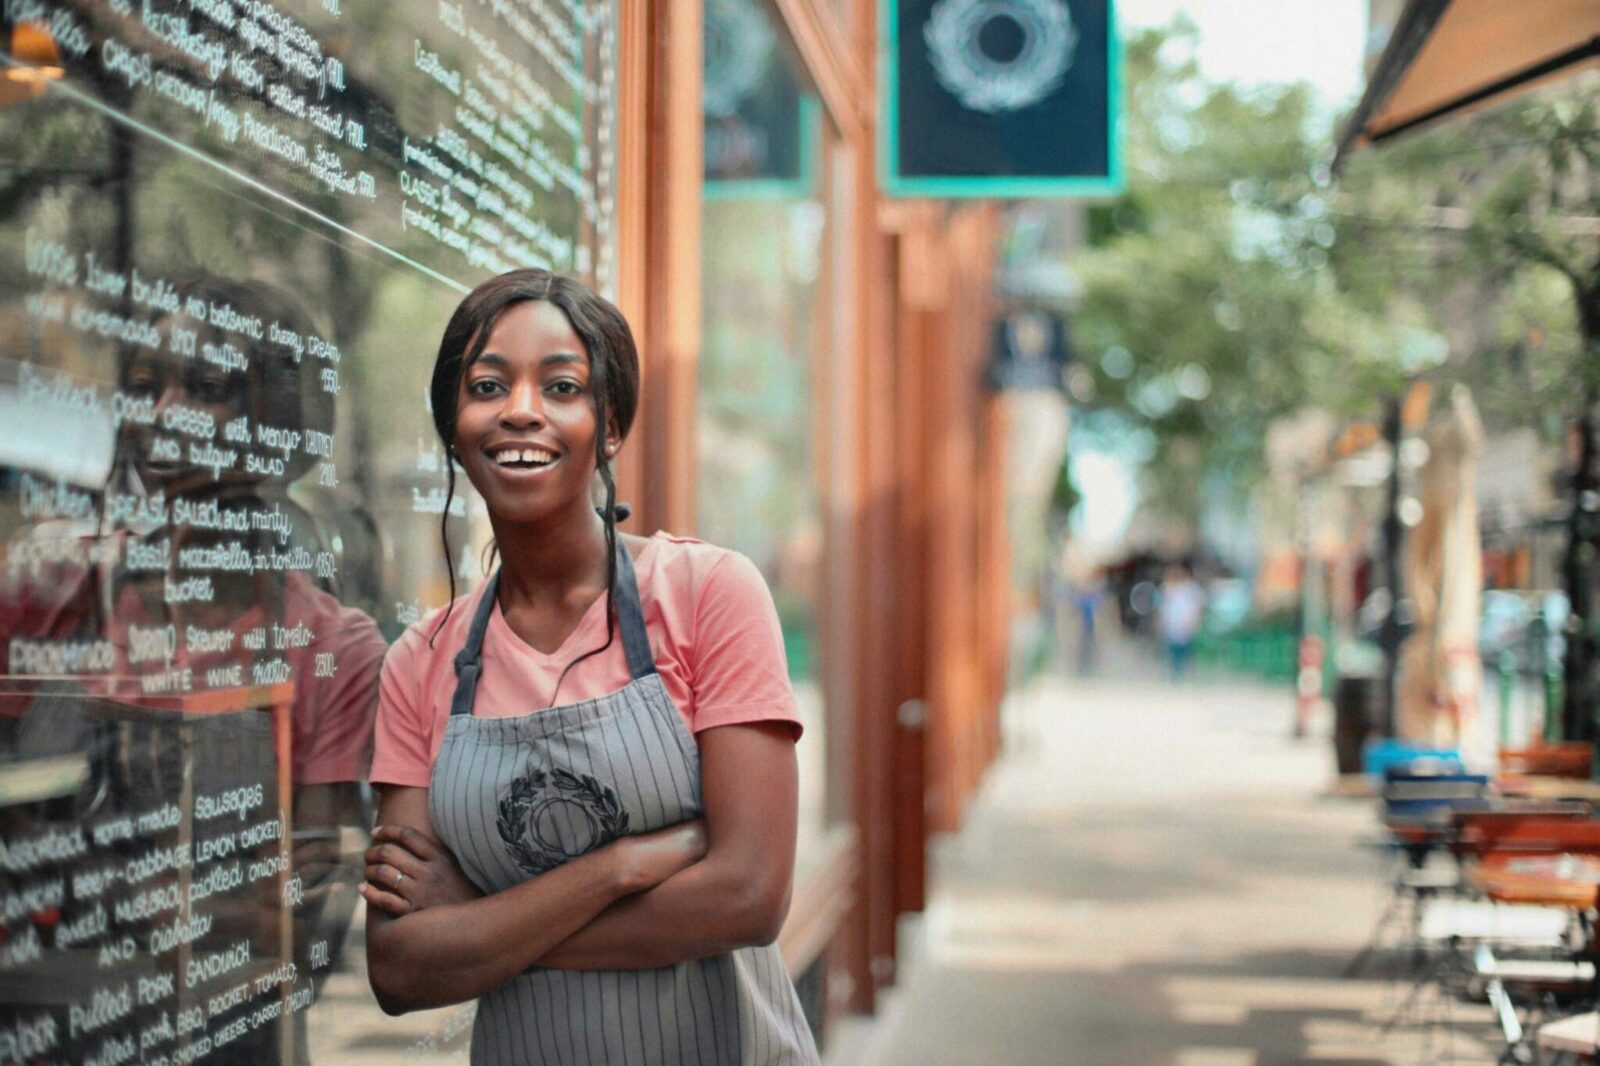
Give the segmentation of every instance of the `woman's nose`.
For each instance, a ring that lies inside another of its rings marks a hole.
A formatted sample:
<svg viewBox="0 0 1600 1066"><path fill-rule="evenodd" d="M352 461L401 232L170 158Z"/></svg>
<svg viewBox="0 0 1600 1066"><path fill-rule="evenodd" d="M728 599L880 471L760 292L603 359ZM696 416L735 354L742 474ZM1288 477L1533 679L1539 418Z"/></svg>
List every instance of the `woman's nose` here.
<svg viewBox="0 0 1600 1066"><path fill-rule="evenodd" d="M502 424L512 428L525 428L529 426L542 424L544 420L542 400L537 385L532 383L516 383L508 390L500 411L500 420Z"/></svg>
<svg viewBox="0 0 1600 1066"><path fill-rule="evenodd" d="M188 389L181 383L172 383L164 386L157 397L155 406L157 418L170 408L188 403L189 398Z"/></svg>

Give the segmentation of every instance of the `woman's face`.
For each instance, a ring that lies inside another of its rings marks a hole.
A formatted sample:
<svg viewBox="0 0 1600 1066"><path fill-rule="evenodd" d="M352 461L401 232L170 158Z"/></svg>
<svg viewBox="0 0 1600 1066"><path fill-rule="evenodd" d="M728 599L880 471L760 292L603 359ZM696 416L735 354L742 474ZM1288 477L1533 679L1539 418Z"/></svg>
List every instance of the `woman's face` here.
<svg viewBox="0 0 1600 1066"><path fill-rule="evenodd" d="M240 375L227 372L201 359L183 358L164 352L143 352L134 357L125 372L121 391L130 399L154 405L142 418L125 422L121 428L121 446L126 457L131 460L146 490L162 489L172 496L205 489L229 478L226 471L218 473L193 460L190 444L210 442L227 451L222 426L241 415L250 413L250 386ZM210 343L217 338L203 335L202 340Z"/></svg>
<svg viewBox="0 0 1600 1066"><path fill-rule="evenodd" d="M595 469L596 424L588 350L559 308L542 300L515 304L499 314L480 357L465 369L459 391L454 445L456 458L496 519L517 522L538 522L590 508L589 489Z"/></svg>

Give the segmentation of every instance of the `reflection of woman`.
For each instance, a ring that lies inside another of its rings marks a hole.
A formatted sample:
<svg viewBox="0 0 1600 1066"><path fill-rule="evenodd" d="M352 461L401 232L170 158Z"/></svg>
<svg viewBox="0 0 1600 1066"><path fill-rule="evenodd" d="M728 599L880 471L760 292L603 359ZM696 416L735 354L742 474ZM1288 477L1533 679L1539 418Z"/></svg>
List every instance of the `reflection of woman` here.
<svg viewBox="0 0 1600 1066"><path fill-rule="evenodd" d="M275 957L281 920L290 918L302 986L318 984L335 967L355 906L361 847L346 848L342 840L364 822L360 783L370 755L378 670L386 646L372 618L342 603L291 562L322 547L303 538L308 524L287 493L287 482L304 475L313 461L305 449L278 448L261 442L332 431L332 400L317 387L314 370L271 341L264 324L304 333L300 312L288 296L260 283L209 279L181 289L180 300L230 309L263 324L261 340L179 315L158 322L170 338L191 325L195 356L166 347L119 352L116 392L127 417L118 428L99 536L83 543L82 560L0 587L0 652L15 643L95 639L107 648L104 678L81 686L114 702L208 690L212 706L244 703L253 684L292 682L287 752L291 796L273 797L279 754L270 725L261 714L154 713L63 698L36 700L3 748L23 758L82 752L93 767L82 818L107 821L181 799L267 785L265 811L289 811L295 904L285 912L277 880L263 877L201 897L195 908L211 925L191 946L196 957L233 947L248 936L255 957ZM224 1063L277 1060L282 1027L263 1024L212 1055ZM239 828L199 819L184 838L198 844ZM154 1021L167 1003L142 1004L135 1028ZM104 1036L94 1033L67 1054L83 1058ZM250 861L272 857L276 842L248 851ZM153 928L159 917L142 926L118 925L118 935ZM207 355L231 351L231 365ZM98 846L90 866L112 853ZM304 1027L304 1013L282 1024ZM163 843L140 838L138 849Z"/></svg>
<svg viewBox="0 0 1600 1066"><path fill-rule="evenodd" d="M558 1063L815 1062L815 1048L773 940L788 906L796 825L795 713L775 612L760 576L745 558L689 539L617 535L610 462L633 420L639 370L631 333L615 308L571 280L530 269L487 281L466 298L447 326L432 380L432 409L438 433L486 502L503 567L478 590L409 629L384 662L372 778L383 787L380 823L366 869L370 981L383 1007L394 1013L479 998L472 1061ZM597 469L607 488L607 505L597 517L589 493Z"/></svg>

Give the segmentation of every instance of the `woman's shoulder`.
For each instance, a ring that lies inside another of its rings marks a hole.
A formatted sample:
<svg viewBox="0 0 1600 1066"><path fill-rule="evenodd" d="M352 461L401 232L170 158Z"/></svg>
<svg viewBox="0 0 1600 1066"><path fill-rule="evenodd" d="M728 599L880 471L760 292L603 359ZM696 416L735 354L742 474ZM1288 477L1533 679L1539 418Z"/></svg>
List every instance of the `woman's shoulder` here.
<svg viewBox="0 0 1600 1066"><path fill-rule="evenodd" d="M738 551L707 542L696 538L659 531L648 538L637 538L642 542L635 554L636 560L641 560L640 570L648 569L651 583L665 582L676 588L688 587L703 588L707 581L725 580L725 573L754 568L754 564Z"/></svg>
<svg viewBox="0 0 1600 1066"><path fill-rule="evenodd" d="M766 599L771 596L760 570L750 559L738 551L689 537L659 531L649 538L640 555L641 584L648 586L647 596L674 599L692 610L706 606L707 602L729 597Z"/></svg>

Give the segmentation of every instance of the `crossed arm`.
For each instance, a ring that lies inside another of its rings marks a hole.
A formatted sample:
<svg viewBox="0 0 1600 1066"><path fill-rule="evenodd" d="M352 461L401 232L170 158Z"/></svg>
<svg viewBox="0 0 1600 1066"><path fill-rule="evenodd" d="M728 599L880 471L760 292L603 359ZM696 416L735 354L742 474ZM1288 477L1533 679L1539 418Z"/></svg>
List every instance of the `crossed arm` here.
<svg viewBox="0 0 1600 1066"><path fill-rule="evenodd" d="M787 914L792 884L797 813L797 775L792 735L786 723L755 723L712 728L699 734L704 822L622 839L503 892L481 897L434 835L424 788L385 788L361 894L368 901L367 948L370 981L382 1007L391 1014L476 999L533 965L569 969L633 969L665 966L775 939Z"/></svg>

